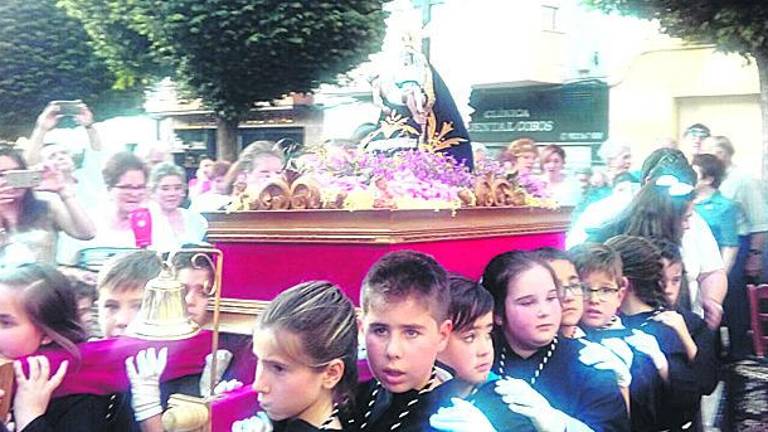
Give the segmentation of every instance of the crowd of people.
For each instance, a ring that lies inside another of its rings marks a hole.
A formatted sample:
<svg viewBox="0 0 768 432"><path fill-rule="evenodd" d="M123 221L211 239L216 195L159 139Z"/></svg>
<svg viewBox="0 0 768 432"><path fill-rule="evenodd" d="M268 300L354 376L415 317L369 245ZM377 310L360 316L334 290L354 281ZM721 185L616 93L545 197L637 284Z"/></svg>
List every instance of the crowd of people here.
<svg viewBox="0 0 768 432"><path fill-rule="evenodd" d="M519 181L540 181L554 198L579 208L567 237L567 251L550 248L500 253L488 262L479 281L449 273L430 256L409 250L389 253L371 266L360 288L361 316L341 289L331 282L309 281L280 293L257 319L253 336L223 338L229 358L217 392L225 392L250 381L259 396L258 415L237 422L232 430L477 431L666 431L701 430L701 399L716 388L722 351L729 361L746 357L750 352L745 285L760 278L768 214L762 186L733 166L734 146L723 136L711 137L705 125L694 125L686 131L689 154L669 146L655 151L632 173L630 147L609 143L600 150L607 167L602 185L588 172L566 175L564 150L555 144L540 149L531 139L515 140L499 157ZM203 327L210 320L208 304L215 273L209 263L183 248L202 242L208 225L200 212L222 209L239 192L260 186L281 173L288 163L279 146L262 140L245 147L236 163L203 159L193 180L166 156L120 152L100 160L101 145L90 110L83 104L75 120L87 130L91 146L80 169L70 153L58 144L45 145L45 136L63 116L54 102L39 117L36 129L21 149L11 144L0 146L0 217L4 225L0 247L0 356L17 361L12 427L19 431L163 430L160 420L169 383L160 381L167 362L167 350L150 348L125 359L130 393L52 397L52 393L73 366L64 361L54 372L44 352L53 348L76 354L82 341L121 337L137 317L147 282L161 274L162 263L157 253L182 249L172 263L184 288L189 317ZM85 266L102 249L126 249L94 270L55 264ZM39 182L9 184L9 172L39 167ZM199 396L209 393L197 375L186 391ZM100 182L83 170L95 161L101 166ZM725 348L717 336L724 321L731 336ZM367 367L374 378L358 383L360 367ZM256 375L242 376L250 362Z"/></svg>

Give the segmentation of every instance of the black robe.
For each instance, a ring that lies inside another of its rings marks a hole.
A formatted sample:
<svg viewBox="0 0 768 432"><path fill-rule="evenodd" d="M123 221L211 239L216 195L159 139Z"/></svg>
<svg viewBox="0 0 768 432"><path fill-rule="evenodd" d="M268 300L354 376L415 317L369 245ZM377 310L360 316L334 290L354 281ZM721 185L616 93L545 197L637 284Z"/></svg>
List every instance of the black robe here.
<svg viewBox="0 0 768 432"><path fill-rule="evenodd" d="M694 421L695 416L699 409L701 398L701 389L696 369L688 360L686 352L678 335L674 329L660 322L650 319L658 312L652 311L628 316L622 314L622 322L629 328L636 328L655 337L669 364L668 381L664 387L663 392L657 405L657 416L659 429L677 431Z"/></svg>
<svg viewBox="0 0 768 432"><path fill-rule="evenodd" d="M453 405L451 399L456 397L468 400L480 410L486 417L497 432L507 431L524 432L537 432L536 428L528 418L510 410L502 400L500 395L495 392L496 381L491 381L475 389L466 399L459 394L461 389L465 388L463 383L453 379L442 384L434 390L434 399L437 407L431 411L436 412L441 407L448 407ZM430 426L427 431L435 431Z"/></svg>
<svg viewBox="0 0 768 432"><path fill-rule="evenodd" d="M126 394L118 394L110 396L102 396L79 394L52 399L45 414L30 422L21 432L57 432L61 431L74 432L136 432L140 430L138 424L134 419L133 412L130 406L130 397Z"/></svg>
<svg viewBox="0 0 768 432"><path fill-rule="evenodd" d="M383 388L375 378L366 382L359 384L355 396L354 412L340 416L344 431L389 432L393 430L400 432L413 432L429 430L429 417L436 412L441 395L436 390L439 386L433 390L419 394L419 390L412 390L402 393L392 393ZM415 403L411 402L415 399L419 400Z"/></svg>
<svg viewBox="0 0 768 432"><path fill-rule="evenodd" d="M627 344L633 355L630 371L632 378L629 390L630 400L630 416L632 431L636 432L649 431L659 431L659 421L657 417L657 407L662 397L664 389L664 383L650 357L634 349L631 345ZM631 329L623 328L621 329L590 329L586 331L587 339L601 344L605 339L616 338L623 340L633 334Z"/></svg>
<svg viewBox="0 0 768 432"><path fill-rule="evenodd" d="M630 424L625 402L620 392L613 372L600 370L582 364L578 359L583 344L575 340L559 337L557 346L532 387L546 399L552 407L584 423L596 432L621 431L630 431ZM528 358L524 359L513 352L502 337L496 337L495 342L496 354L493 368L493 372L502 377L511 377L529 381L547 353L549 346L544 347ZM506 356L503 369L499 363L503 351Z"/></svg>

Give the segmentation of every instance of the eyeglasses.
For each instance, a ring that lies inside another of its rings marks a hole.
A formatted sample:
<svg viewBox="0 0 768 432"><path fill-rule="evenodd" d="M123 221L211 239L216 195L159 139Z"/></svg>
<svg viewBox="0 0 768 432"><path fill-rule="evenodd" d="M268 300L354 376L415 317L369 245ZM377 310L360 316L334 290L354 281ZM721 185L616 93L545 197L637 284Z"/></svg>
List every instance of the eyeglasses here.
<svg viewBox="0 0 768 432"><path fill-rule="evenodd" d="M117 185L113 186L113 188L122 190L127 191L145 191L147 188L146 184L142 185Z"/></svg>
<svg viewBox="0 0 768 432"><path fill-rule="evenodd" d="M567 296L578 296L580 297L585 295L586 286L581 283L573 283L575 284L559 286L558 295L559 297L564 298Z"/></svg>
<svg viewBox="0 0 768 432"><path fill-rule="evenodd" d="M619 288L609 287L603 287L595 288L585 287L585 295L588 299L592 299L593 297L602 302L606 301L610 298L615 294L619 292Z"/></svg>

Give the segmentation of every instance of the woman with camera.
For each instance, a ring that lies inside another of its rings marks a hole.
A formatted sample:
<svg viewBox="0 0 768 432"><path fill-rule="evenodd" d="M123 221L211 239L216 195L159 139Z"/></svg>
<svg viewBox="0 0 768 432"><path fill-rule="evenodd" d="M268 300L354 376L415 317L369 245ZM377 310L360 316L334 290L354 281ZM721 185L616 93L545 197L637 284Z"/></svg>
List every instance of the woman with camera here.
<svg viewBox="0 0 768 432"><path fill-rule="evenodd" d="M9 143L0 143L0 267L31 261L54 263L59 231L63 231L74 238L86 240L95 236L95 226L78 201L71 187L63 179L61 174L51 167L46 167L40 171L27 169L27 164L19 152Z"/></svg>

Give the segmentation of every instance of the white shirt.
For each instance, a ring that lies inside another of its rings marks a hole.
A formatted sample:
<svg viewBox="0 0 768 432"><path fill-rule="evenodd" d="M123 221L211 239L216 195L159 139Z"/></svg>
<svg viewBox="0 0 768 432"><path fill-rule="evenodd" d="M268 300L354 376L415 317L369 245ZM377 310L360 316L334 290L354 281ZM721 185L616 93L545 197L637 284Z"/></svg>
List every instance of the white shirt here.
<svg viewBox="0 0 768 432"><path fill-rule="evenodd" d="M703 318L703 312L698 279L700 275L723 269L724 265L719 249L712 233L705 220L694 211L689 221L690 227L684 232L682 240L681 251L689 289L692 311Z"/></svg>
<svg viewBox="0 0 768 432"><path fill-rule="evenodd" d="M206 219L198 213L184 208L177 209L181 212L183 223L183 231L178 234L174 231L169 220L162 212L157 204L153 202L148 205L152 216L152 242L151 249L161 252L168 252L178 249L183 245L187 243L201 243L206 233L208 227L208 223Z"/></svg>
<svg viewBox="0 0 768 432"><path fill-rule="evenodd" d="M566 176L562 182L554 184L546 184L548 185L547 189L551 197L561 206L575 206L581 201L582 195L582 190L578 181L574 178L570 176ZM546 175L541 180L547 181Z"/></svg>
<svg viewBox="0 0 768 432"><path fill-rule="evenodd" d="M727 169L725 178L722 181L719 189L723 196L734 201L738 204L740 211L738 222L738 233L743 236L748 234L768 231L768 208L766 208L766 201L763 188L757 181L742 170L733 165Z"/></svg>

